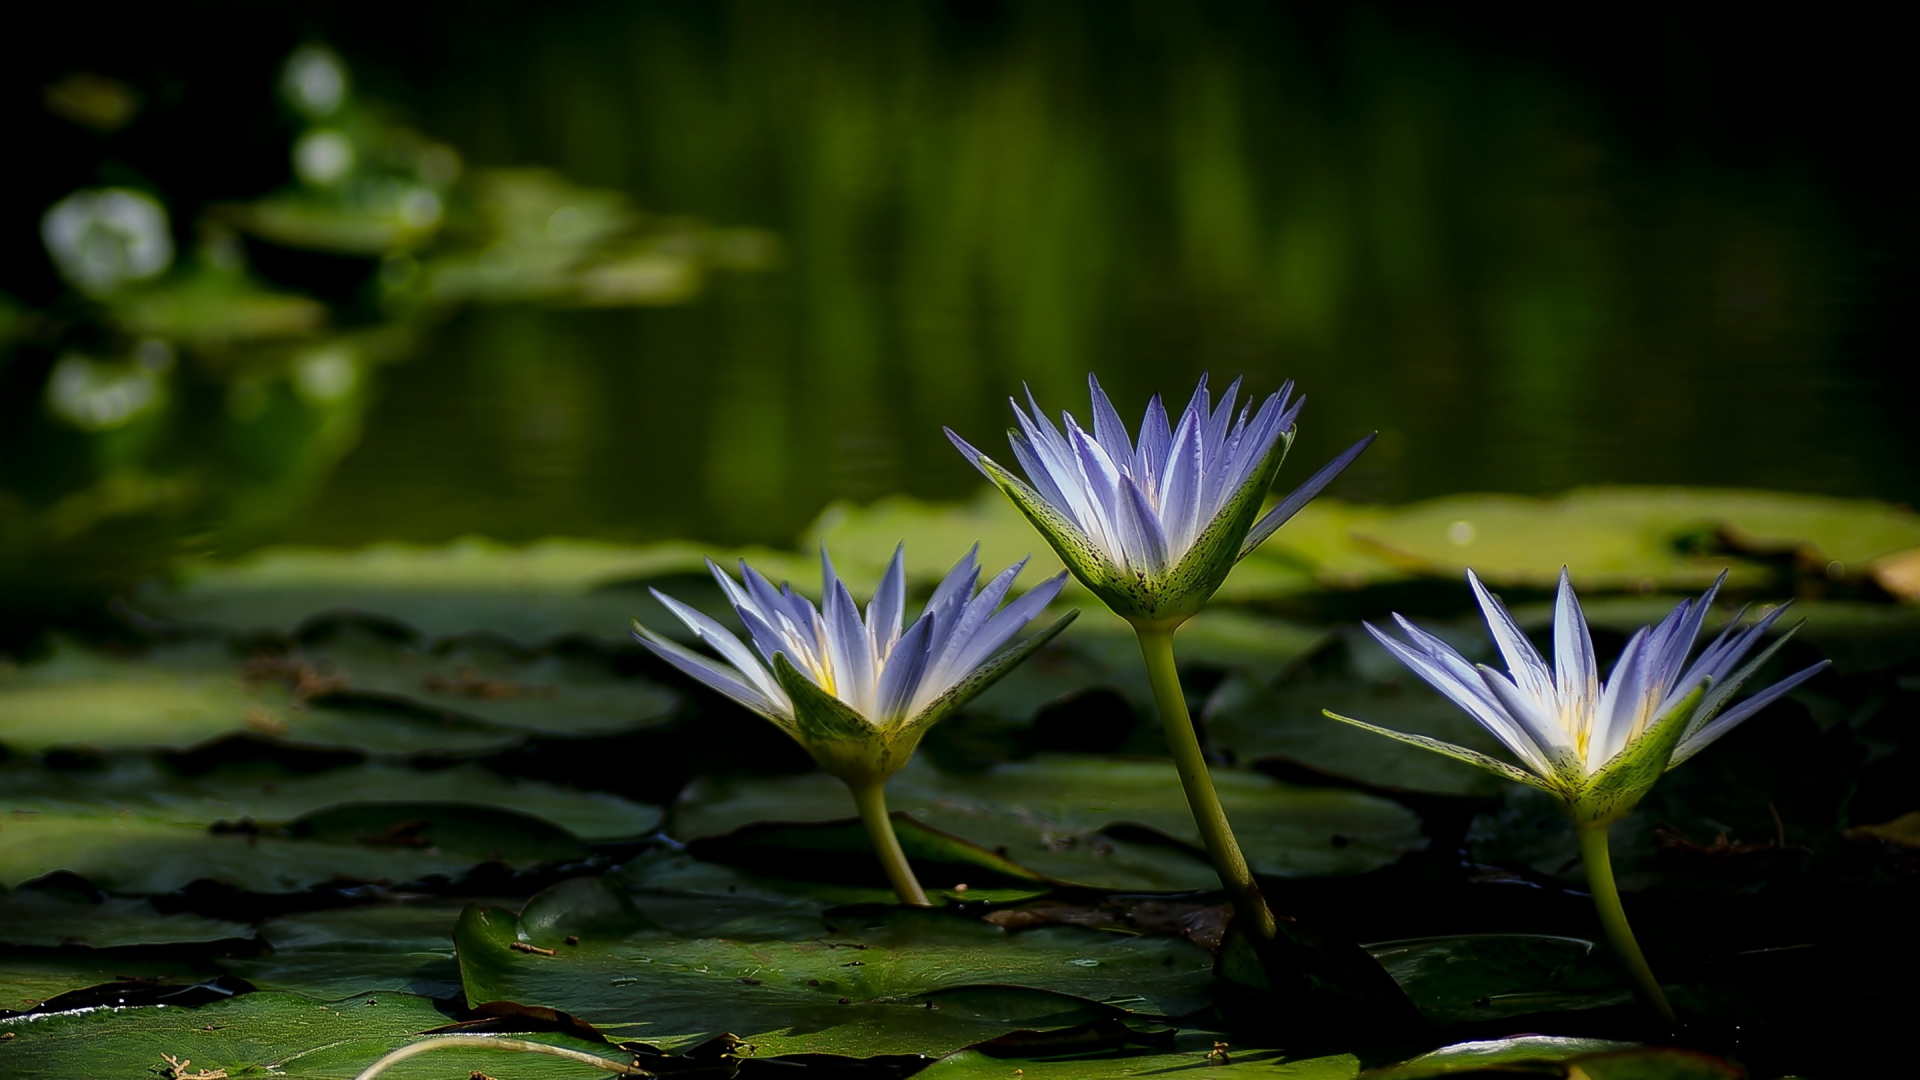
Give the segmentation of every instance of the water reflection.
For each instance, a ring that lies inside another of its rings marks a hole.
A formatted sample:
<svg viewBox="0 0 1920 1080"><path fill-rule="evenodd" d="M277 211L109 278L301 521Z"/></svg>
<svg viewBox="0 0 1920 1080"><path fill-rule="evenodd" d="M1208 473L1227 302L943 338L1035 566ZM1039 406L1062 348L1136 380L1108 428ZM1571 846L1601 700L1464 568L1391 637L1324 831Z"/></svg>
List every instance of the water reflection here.
<svg viewBox="0 0 1920 1080"><path fill-rule="evenodd" d="M445 440L482 449L494 436L487 399L525 393L514 366L540 367L563 340L570 383L591 367L604 388L577 421L596 454L545 494L540 515L471 517L428 508L402 525L422 540L471 530L522 537L555 530L783 541L830 499L899 491L957 497L976 482L937 435L941 423L982 431L1006 422L1004 396L1029 382L1044 400L1067 401L1093 369L1128 408L1207 369L1269 386L1296 376L1310 397L1300 454L1324 459L1369 427L1386 430L1344 494L1395 500L1471 488L1546 491L1600 481L1740 484L1912 498L1914 446L1870 378L1891 344L1854 283L1871 272L1831 193L1803 162L1732 166L1648 151L1622 136L1596 94L1539 66L1359 13L1307 34L1285 8L990 4L978 19L939 5L747 4L690 8L655 5L522 17L504 39L541 41L537 56L469 41L414 104L480 158L536 161L708 217L766 225L785 239L788 258L773 276L723 282L698 310L632 320L543 314L538 334L491 334L474 311L397 378L423 387L375 413L367 441L294 536L351 541L350 508L368 498L429 503L433 490L488 491L505 482L485 452L453 466ZM421 428L415 409L457 371L473 407ZM407 460L447 467L405 501L392 489Z"/></svg>

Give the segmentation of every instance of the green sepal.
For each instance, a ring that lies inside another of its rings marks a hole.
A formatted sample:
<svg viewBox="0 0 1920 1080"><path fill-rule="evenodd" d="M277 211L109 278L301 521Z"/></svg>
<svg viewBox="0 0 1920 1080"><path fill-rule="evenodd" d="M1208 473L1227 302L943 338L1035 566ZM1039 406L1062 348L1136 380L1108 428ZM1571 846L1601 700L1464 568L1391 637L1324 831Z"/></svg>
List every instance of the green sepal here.
<svg viewBox="0 0 1920 1080"><path fill-rule="evenodd" d="M899 730L903 735L910 734L914 742L908 746L908 754L925 730L960 708L992 685L1066 628L1078 615L1078 609L1068 612L1050 625L1028 637L1004 648L976 667L970 674L943 693L918 714L906 720Z"/></svg>
<svg viewBox="0 0 1920 1080"><path fill-rule="evenodd" d="M896 754L887 733L861 716L850 706L825 690L793 665L784 653L775 653L771 661L776 679L785 690L794 706L794 738L811 754L824 771L850 783L883 779L905 765L912 748Z"/></svg>
<svg viewBox="0 0 1920 1080"><path fill-rule="evenodd" d="M1328 711L1323 709L1323 715L1350 725L1473 765L1503 778L1538 788L1565 798L1565 792L1550 781L1531 772L1476 751L1440 740L1381 727Z"/></svg>
<svg viewBox="0 0 1920 1080"><path fill-rule="evenodd" d="M1576 822L1607 823L1618 819L1630 811L1666 770L1676 748L1690 726L1690 720L1712 685L1712 679L1707 677L1663 715L1657 718L1637 737L1630 740L1618 753L1591 776L1569 805Z"/></svg>
<svg viewBox="0 0 1920 1080"><path fill-rule="evenodd" d="M1030 521L1077 579L1117 613L1126 616L1139 601L1128 590L1130 576L1092 545L1080 527L1052 506L1027 483L984 455L976 463Z"/></svg>

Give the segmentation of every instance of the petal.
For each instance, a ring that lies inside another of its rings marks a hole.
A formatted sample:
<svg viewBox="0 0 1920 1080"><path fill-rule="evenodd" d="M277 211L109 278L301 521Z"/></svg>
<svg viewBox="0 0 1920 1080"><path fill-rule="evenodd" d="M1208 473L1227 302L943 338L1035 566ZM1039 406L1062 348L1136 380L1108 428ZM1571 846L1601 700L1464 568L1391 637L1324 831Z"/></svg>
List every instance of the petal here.
<svg viewBox="0 0 1920 1080"><path fill-rule="evenodd" d="M924 615L902 634L881 670L878 680L872 717L877 724L892 724L908 715L907 708L915 695L928 664L927 641L933 619Z"/></svg>
<svg viewBox="0 0 1920 1080"><path fill-rule="evenodd" d="M1556 598L1554 620L1555 683L1562 715L1573 719L1583 729L1575 735L1585 735L1598 702L1599 688L1596 656L1589 629L1570 581L1567 569L1563 566Z"/></svg>
<svg viewBox="0 0 1920 1080"><path fill-rule="evenodd" d="M1123 543L1142 555L1143 569L1155 576L1163 575L1171 566L1169 547L1164 530L1145 494L1132 478L1123 477L1120 482L1121 492L1119 519Z"/></svg>
<svg viewBox="0 0 1920 1080"><path fill-rule="evenodd" d="M1475 573L1469 568L1467 575L1469 583L1482 609L1492 637L1506 662L1517 686L1522 692L1544 705L1554 702L1556 696L1551 674L1537 650L1519 627L1501 601L1485 588Z"/></svg>
<svg viewBox="0 0 1920 1080"><path fill-rule="evenodd" d="M636 639L653 653L690 677L753 711L783 724L791 718L791 706L784 692L779 693L777 699L771 698L746 680L735 670L694 652L649 630L635 619L632 623L632 631Z"/></svg>
<svg viewBox="0 0 1920 1080"><path fill-rule="evenodd" d="M1362 623L1368 632L1393 655L1497 738L1530 769L1542 776L1550 775L1551 765L1548 749L1538 744L1527 734L1525 726L1509 715L1497 701L1490 698L1483 681L1476 679L1481 685L1471 688L1434 659L1419 652L1367 623Z"/></svg>
<svg viewBox="0 0 1920 1080"><path fill-rule="evenodd" d="M1255 524L1243 546L1242 555L1250 552L1261 544L1303 508L1335 479L1374 442L1377 436L1376 432L1367 435L1325 465L1311 477L1283 498L1277 506Z"/></svg>
<svg viewBox="0 0 1920 1080"><path fill-rule="evenodd" d="M1134 448L1128 436L1127 429L1093 374L1089 373L1088 379L1092 403L1092 417L1095 436L1111 460L1123 466L1131 461L1134 455Z"/></svg>
<svg viewBox="0 0 1920 1080"><path fill-rule="evenodd" d="M1675 752L1668 766L1672 768L1700 751L1769 704L1828 667L1832 661L1823 660L1788 677L1743 701L1685 738Z"/></svg>
<svg viewBox="0 0 1920 1080"><path fill-rule="evenodd" d="M1161 398L1157 393L1150 399L1140 428L1135 455L1133 472L1156 502L1163 489L1162 483L1171 437L1167 414Z"/></svg>
<svg viewBox="0 0 1920 1080"><path fill-rule="evenodd" d="M900 638L904 620L904 541L898 544L891 560L867 608L866 623L879 655L884 657Z"/></svg>
<svg viewBox="0 0 1920 1080"><path fill-rule="evenodd" d="M649 589L653 596L686 625L702 640L711 646L744 678L755 686L769 699L777 699L776 684L770 674L754 656L753 652L723 626L704 614L654 589Z"/></svg>

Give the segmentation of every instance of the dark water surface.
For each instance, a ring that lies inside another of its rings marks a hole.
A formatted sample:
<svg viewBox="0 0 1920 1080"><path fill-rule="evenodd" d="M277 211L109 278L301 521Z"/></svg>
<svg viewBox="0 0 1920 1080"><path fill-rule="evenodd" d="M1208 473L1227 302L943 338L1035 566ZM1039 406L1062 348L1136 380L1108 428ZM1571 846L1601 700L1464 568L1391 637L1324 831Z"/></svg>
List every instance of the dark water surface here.
<svg viewBox="0 0 1920 1080"><path fill-rule="evenodd" d="M1261 5L737 3L317 10L313 29L341 50L362 86L483 166L537 164L632 194L650 209L772 231L784 255L769 272L716 276L688 307L595 311L473 306L431 331L411 361L386 367L360 439L313 500L270 540L331 543L556 534L786 541L828 501L898 492L957 498L978 482L939 433L948 424L990 448L1023 381L1050 407L1085 408L1084 375L1094 370L1133 417L1157 389L1182 397L1203 370L1265 390L1294 377L1309 395L1294 476L1375 427L1382 440L1336 491L1350 498L1400 501L1469 488L1544 493L1599 482L1734 485L1920 499L1920 440L1889 380L1907 363L1907 220L1876 218L1887 192L1843 151L1774 55L1708 20L1567 24L1529 35L1499 20L1390 6L1331 16Z"/></svg>

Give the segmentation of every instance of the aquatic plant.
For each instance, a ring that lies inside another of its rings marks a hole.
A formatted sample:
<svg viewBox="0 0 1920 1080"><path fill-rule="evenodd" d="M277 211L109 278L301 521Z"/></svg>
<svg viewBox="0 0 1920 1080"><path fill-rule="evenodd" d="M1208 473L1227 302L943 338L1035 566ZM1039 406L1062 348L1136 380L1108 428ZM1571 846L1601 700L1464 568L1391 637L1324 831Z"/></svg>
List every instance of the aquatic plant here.
<svg viewBox="0 0 1920 1080"><path fill-rule="evenodd" d="M741 559L739 582L709 560L708 567L748 631L751 648L710 617L654 589L654 596L723 659L717 662L633 622L633 634L645 647L693 678L773 722L810 753L823 770L847 784L895 890L904 904L928 904L891 827L884 797L885 779L905 765L927 730L988 687L1071 623L1073 611L1023 641L1012 639L1056 597L1066 576L1059 574L1001 607L1026 560L1015 563L978 589L977 543L947 574L912 625L905 625L904 543L895 552L864 615L822 548L823 598L819 608L785 583L777 587Z"/></svg>
<svg viewBox="0 0 1920 1080"><path fill-rule="evenodd" d="M1675 1014L1633 935L1613 880L1607 838L1610 826L1628 813L1663 775L1823 668L1827 660L1802 669L1727 709L1738 690L1779 651L1794 631L1781 635L1751 660L1744 659L1787 609L1782 604L1748 625L1737 615L1691 662L1687 658L1721 585L1717 582L1699 597L1683 600L1662 622L1634 633L1606 682L1600 681L1591 634L1564 568L1554 604L1554 665L1550 668L1507 610L1470 569L1466 576L1509 671L1471 663L1448 644L1396 613L1405 641L1365 624L1381 645L1490 732L1519 760L1520 766L1429 737L1399 732L1326 711L1334 719L1460 760L1555 795L1574 824L1595 903L1608 938L1647 1002L1672 1022Z"/></svg>

